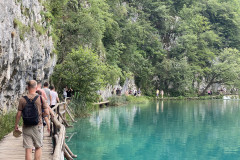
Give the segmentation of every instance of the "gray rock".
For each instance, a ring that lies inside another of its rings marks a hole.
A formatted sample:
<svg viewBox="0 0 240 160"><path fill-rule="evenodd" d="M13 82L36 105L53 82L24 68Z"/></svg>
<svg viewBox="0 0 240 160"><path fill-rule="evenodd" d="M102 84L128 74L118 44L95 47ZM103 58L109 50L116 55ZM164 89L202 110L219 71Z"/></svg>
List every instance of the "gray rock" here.
<svg viewBox="0 0 240 160"><path fill-rule="evenodd" d="M17 102L20 96L26 93L26 82L32 79L44 81L47 81L49 77L52 73L54 67L56 63L56 55L51 54L54 48L52 38L45 34L40 35L35 29L33 24L36 23L41 25L42 19L43 18L40 13L44 8L39 2L38 0L22 0L18 2L17 0L0 0L0 8L1 12L0 17L0 87L0 108L4 110L8 110L13 108L17 106ZM14 20L18 20L21 24L29 29L23 34L19 26L14 25ZM21 39L20 37L21 33L23 35Z"/></svg>

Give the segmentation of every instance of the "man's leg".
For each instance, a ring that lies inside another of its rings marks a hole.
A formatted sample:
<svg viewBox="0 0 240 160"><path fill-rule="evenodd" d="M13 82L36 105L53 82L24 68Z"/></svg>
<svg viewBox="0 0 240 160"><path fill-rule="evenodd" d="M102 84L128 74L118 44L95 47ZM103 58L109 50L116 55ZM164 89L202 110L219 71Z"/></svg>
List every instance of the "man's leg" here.
<svg viewBox="0 0 240 160"><path fill-rule="evenodd" d="M26 148L25 151L25 160L32 160L32 148Z"/></svg>
<svg viewBox="0 0 240 160"><path fill-rule="evenodd" d="M41 160L42 150L42 148L40 147L38 148L36 148L35 151L35 160Z"/></svg>

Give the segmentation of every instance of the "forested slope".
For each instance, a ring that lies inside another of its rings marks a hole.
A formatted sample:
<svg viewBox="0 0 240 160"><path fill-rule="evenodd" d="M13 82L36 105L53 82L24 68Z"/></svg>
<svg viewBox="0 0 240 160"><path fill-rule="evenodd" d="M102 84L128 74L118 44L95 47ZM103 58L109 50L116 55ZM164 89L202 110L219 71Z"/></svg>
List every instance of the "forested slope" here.
<svg viewBox="0 0 240 160"><path fill-rule="evenodd" d="M52 27L51 35L54 37L56 49L58 56L58 64L52 79L61 89L65 85L70 85L82 94L86 93L90 94L109 83L114 84L119 76L122 82L129 76L134 76L137 86L140 87L145 94L150 95L154 94L156 88L161 89L173 96L190 94L203 93L208 90L211 85L216 83L232 85L237 87L240 70L239 65L240 18L240 2L237 0L128 0L130 1L118 0L51 0L42 3L47 9L41 14L45 15L46 20Z"/></svg>

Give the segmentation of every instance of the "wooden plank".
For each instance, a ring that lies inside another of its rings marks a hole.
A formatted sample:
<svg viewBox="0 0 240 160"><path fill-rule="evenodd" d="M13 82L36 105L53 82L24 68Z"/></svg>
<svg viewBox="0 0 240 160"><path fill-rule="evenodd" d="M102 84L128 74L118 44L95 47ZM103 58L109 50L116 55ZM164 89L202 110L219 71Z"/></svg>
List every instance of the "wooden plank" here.
<svg viewBox="0 0 240 160"><path fill-rule="evenodd" d="M98 105L107 104L111 101L103 101L105 102L94 103L94 105Z"/></svg>
<svg viewBox="0 0 240 160"><path fill-rule="evenodd" d="M25 159L25 150L23 147L23 140L22 136L18 138L16 138L14 137L12 131L11 133L4 137L0 142L0 160L21 160ZM52 159L52 149L53 151L52 143L52 139L53 138L49 137L49 133L47 133L47 129L45 127L44 130L44 135L42 151L42 159L44 160L48 160ZM32 157L34 157L34 152L33 155Z"/></svg>

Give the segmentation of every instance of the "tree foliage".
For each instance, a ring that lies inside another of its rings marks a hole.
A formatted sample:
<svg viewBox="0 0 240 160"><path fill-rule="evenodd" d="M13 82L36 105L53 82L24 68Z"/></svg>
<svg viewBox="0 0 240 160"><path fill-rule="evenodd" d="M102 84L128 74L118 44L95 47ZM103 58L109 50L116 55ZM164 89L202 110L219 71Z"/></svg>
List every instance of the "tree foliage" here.
<svg viewBox="0 0 240 160"><path fill-rule="evenodd" d="M56 35L57 39L56 48L58 52L58 65L55 72L58 73L59 67L62 66L61 70L69 71L65 62L70 66L74 64L66 61L73 61L68 57L77 51L85 53L84 49L79 50L79 45L83 48L90 48L96 55L89 54L93 59L97 59L104 66L100 74L106 75L102 79L101 86L93 89L95 90L107 84L113 84L120 76L123 81L129 73L134 76L136 83L142 90L146 94L152 94L156 88L162 88L171 95L180 95L194 91L198 92L195 83L199 84L206 79L207 83L205 89L215 82L223 84L229 84L231 78L232 84L237 84L235 80L239 79L237 62L240 39L240 5L239 1L233 0L229 1L225 0L143 0L136 1L130 0L89 0L85 1L73 0L50 0L44 3L48 11L43 14L53 27L52 35ZM84 71L84 67L79 67L75 64L76 69L74 73ZM77 89L80 82L72 82ZM88 69L96 67L92 62ZM226 60L221 60L224 55L228 55ZM214 75L219 71L218 76ZM234 62L231 65L230 60Z"/></svg>
<svg viewBox="0 0 240 160"><path fill-rule="evenodd" d="M104 83L104 77L101 73L103 72L103 65L99 58L97 54L88 49L79 48L78 50L74 50L66 56L64 61L60 64L59 64L55 67L55 71L53 75L53 80L55 84L58 84L60 90L66 86L71 87L75 92L79 92L80 95L87 101L93 101L96 97L96 90L100 89L102 83Z"/></svg>

